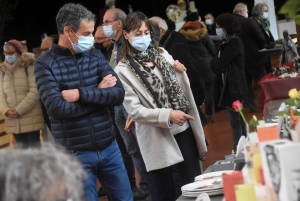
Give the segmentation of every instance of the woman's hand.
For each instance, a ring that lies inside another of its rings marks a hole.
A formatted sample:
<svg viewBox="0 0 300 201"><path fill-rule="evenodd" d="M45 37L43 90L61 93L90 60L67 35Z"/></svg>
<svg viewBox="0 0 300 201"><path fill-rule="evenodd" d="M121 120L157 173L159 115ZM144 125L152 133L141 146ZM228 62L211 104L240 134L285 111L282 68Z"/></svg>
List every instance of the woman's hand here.
<svg viewBox="0 0 300 201"><path fill-rule="evenodd" d="M183 64L182 64L177 60L175 60L173 66L175 70L176 71L180 73L182 73L182 72L187 70Z"/></svg>
<svg viewBox="0 0 300 201"><path fill-rule="evenodd" d="M21 116L17 113L17 112L15 108L12 108L8 110L5 114L7 116L11 118L17 118Z"/></svg>
<svg viewBox="0 0 300 201"><path fill-rule="evenodd" d="M172 110L170 113L170 121L180 126L182 126L185 122L186 120L191 119L189 120L194 120L195 118L179 110Z"/></svg>
<svg viewBox="0 0 300 201"><path fill-rule="evenodd" d="M129 115L128 115L125 126L124 130L128 132L129 132L131 128L133 128L135 123Z"/></svg>

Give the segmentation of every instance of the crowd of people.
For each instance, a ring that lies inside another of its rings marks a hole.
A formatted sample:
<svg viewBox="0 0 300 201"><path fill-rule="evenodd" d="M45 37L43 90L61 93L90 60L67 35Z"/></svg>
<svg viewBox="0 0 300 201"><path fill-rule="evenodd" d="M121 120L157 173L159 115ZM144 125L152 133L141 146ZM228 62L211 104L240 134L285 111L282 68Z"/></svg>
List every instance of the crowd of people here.
<svg viewBox="0 0 300 201"><path fill-rule="evenodd" d="M239 100L252 112L256 111L251 81L258 82L270 69L269 58L259 49L275 47L274 39L269 29L268 8L266 4L257 4L253 9L253 18L249 18L247 5L240 3L235 6L232 14L227 13L219 15L216 19L209 13L205 15L205 23L201 22L199 13L188 11L184 25L176 32L174 23L157 16L149 18L141 12L132 12L127 15L110 0L100 14L101 22L94 32L96 21L95 15L80 4L69 3L60 8L56 17L58 35L53 35L42 40L41 48L42 54L36 59L33 54L24 52L20 42L12 38L3 45L5 60L0 66L0 112L5 116L6 132L14 134L18 147L24 147L27 151L0 151L0 176L2 184L0 190L0 199L5 201L12 200L82 200L97 201L99 197L107 196L109 200L130 201L134 200L175 201L181 194L181 186L193 182L195 177L201 174L201 161L205 159L208 143L205 138L203 128L208 122L213 121L213 113L227 109L235 150L240 137L246 134L246 127L240 114L230 109L233 102ZM58 145L64 147L65 151L55 148L41 148L40 131L46 127ZM31 191L26 199L18 197L18 189ZM136 184L135 167L140 177L140 183ZM95 183L98 178L102 187L98 190Z"/></svg>

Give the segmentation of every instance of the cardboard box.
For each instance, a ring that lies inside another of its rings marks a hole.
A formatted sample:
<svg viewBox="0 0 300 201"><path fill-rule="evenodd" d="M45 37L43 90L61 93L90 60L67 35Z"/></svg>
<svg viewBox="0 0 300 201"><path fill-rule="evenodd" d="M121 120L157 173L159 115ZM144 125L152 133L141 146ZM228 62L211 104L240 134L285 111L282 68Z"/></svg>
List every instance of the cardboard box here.
<svg viewBox="0 0 300 201"><path fill-rule="evenodd" d="M263 169L263 173L265 180L265 184L269 190L270 200L274 200L287 201L298 201L300 197L297 192L300 192L300 162L299 158L300 150L300 143L294 143L288 140L281 139L283 140L277 140L260 143Z"/></svg>

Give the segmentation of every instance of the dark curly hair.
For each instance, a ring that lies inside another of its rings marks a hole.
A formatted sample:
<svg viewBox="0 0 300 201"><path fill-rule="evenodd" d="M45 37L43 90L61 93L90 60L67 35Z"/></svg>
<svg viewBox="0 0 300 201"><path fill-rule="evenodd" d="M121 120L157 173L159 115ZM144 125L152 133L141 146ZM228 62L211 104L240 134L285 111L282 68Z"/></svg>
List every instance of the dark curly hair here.
<svg viewBox="0 0 300 201"><path fill-rule="evenodd" d="M229 13L225 13L218 16L216 20L216 24L220 27L225 29L227 33L227 35L231 35L235 33L239 33L240 28L240 24L235 16Z"/></svg>

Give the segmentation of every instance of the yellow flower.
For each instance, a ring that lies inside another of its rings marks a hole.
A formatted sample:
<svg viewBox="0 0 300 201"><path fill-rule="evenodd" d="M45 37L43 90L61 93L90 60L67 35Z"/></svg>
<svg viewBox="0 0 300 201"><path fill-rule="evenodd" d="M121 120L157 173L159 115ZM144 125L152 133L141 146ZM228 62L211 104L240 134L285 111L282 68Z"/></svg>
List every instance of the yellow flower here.
<svg viewBox="0 0 300 201"><path fill-rule="evenodd" d="M292 88L289 92L289 94L290 98L295 99L298 97L299 97L299 93L295 87L293 90Z"/></svg>
<svg viewBox="0 0 300 201"><path fill-rule="evenodd" d="M254 114L253 116L253 120L257 121L257 118Z"/></svg>

